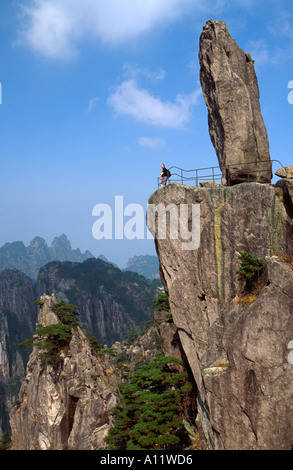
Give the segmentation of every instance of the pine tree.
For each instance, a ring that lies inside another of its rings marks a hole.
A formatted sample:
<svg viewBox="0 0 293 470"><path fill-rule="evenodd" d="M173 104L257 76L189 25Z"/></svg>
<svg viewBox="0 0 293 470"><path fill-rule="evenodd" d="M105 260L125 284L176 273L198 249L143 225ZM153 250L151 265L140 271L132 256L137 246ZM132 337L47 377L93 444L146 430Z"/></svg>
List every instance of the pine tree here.
<svg viewBox="0 0 293 470"><path fill-rule="evenodd" d="M181 427L184 414L182 399L191 389L188 384L186 371L178 372L178 368L172 367L176 364L182 364L181 360L171 357L157 356L153 363L141 365L129 378L129 383L125 383L120 386L122 397L114 412L116 418L114 426L110 429L107 441L109 449L122 450L162 450L171 449L180 443L180 436L177 431Z"/></svg>

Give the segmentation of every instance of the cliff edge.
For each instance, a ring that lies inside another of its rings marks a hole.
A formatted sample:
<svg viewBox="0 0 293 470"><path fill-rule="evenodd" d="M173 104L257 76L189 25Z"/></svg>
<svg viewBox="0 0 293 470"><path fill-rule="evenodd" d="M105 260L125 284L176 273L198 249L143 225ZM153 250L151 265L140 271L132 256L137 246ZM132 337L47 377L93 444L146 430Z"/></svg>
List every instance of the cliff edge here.
<svg viewBox="0 0 293 470"><path fill-rule="evenodd" d="M283 179L276 184L245 183L229 187L195 188L177 184L171 184L156 191L149 199L149 205L156 216L147 219L148 226L155 239L162 281L168 294L173 320L178 332L179 339L196 384L198 414L208 449L255 450L291 449L293 444L293 367L290 363L288 345L293 339L293 272L292 268L293 246L293 180ZM189 207L188 225L184 233L194 234L192 225L197 219L191 217L192 207L199 207L199 242L196 248L188 249L182 242L182 232L178 229L178 237L173 227L181 227L183 207ZM239 279L240 256L244 251L263 262L262 269L253 288L251 283ZM162 207L167 215L166 238L158 232L158 213L162 214Z"/></svg>

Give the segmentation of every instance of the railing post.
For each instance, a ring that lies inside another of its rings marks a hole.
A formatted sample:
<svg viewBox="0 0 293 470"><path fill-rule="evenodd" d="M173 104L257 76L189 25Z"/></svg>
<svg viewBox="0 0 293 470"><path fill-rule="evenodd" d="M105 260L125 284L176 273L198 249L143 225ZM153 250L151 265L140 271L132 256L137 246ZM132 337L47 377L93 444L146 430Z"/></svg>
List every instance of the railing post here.
<svg viewBox="0 0 293 470"><path fill-rule="evenodd" d="M183 184L183 169L181 169L181 184Z"/></svg>

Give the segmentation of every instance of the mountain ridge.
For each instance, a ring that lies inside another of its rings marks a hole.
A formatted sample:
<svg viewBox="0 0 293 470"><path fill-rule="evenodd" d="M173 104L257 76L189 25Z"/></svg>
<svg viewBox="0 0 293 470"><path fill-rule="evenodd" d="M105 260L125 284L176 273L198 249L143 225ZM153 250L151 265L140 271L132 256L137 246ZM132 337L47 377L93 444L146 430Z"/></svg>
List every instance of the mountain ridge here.
<svg viewBox="0 0 293 470"><path fill-rule="evenodd" d="M81 262L94 257L90 251L86 250L83 254L80 249L72 249L71 244L66 235L63 234L53 239L51 246L48 245L44 238L38 236L34 237L27 247L22 241L9 242L4 244L0 249L0 273L7 269L16 269L29 276L34 282L37 278L40 268L49 262L54 261L70 261Z"/></svg>

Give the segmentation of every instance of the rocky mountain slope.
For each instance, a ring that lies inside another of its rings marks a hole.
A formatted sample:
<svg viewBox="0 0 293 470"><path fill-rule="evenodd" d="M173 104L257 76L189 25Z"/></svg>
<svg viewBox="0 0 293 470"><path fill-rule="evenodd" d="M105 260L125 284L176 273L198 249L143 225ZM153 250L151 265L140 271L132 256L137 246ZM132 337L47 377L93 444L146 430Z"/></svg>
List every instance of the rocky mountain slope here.
<svg viewBox="0 0 293 470"><path fill-rule="evenodd" d="M54 293L58 300L63 299L79 307L82 325L86 332L90 332L94 335L99 343L111 345L115 341L121 341L125 338L129 330L136 329L138 325L149 320L151 302L154 297L158 283L157 281L152 282L133 272L124 272L111 264L99 259L92 258L82 263L62 262L52 262L41 269L37 281L33 284L31 279L22 272L15 270L5 270L0 276L0 433L9 430L8 414L17 397L20 385L25 376L25 370L30 351L18 344L32 336L37 320L37 307L33 305L35 300L47 292Z"/></svg>
<svg viewBox="0 0 293 470"><path fill-rule="evenodd" d="M115 341L124 339L128 331L149 319L150 311L150 304L155 295L158 282L152 283L145 278L134 272L124 272L115 266L100 259L89 259L83 263L59 262L50 263L41 269L35 287L37 298L45 293L55 293L57 300L63 299L79 307L81 316L81 322L85 329L93 334L99 341L110 345Z"/></svg>
<svg viewBox="0 0 293 470"><path fill-rule="evenodd" d="M151 324L137 335L123 342L116 342L110 350L100 347L93 339L91 335L85 335L76 322L76 312L73 306L62 302L57 303L55 296L43 295L40 300L40 308L38 318L38 325L33 338L34 348L29 360L25 379L20 390L19 399L10 413L12 436L11 450L81 450L122 449L135 437L131 434L135 422L138 427L136 435L137 445L148 448L149 439L155 439L159 449L162 449L162 439L169 444L175 440L169 437L173 430L172 423L176 423L176 441L178 450L178 441L186 449L198 449L198 442L192 422L195 416L193 395L178 347L178 341L174 341L174 323L164 321L168 310L155 311L155 324ZM144 388L153 386L152 392L140 391L132 380L139 370L142 375L146 374ZM143 419L142 414L148 418L147 435L144 426L140 427L138 421ZM160 344L167 348L170 357L163 359ZM135 399L138 408L134 414L130 411ZM106 438L110 430L111 435L110 444ZM174 407L180 410L180 416L174 411ZM156 434L150 431L155 424ZM69 327L70 335L64 336ZM157 433L160 426L163 434ZM129 390L133 396L128 399ZM54 337L54 348L51 343ZM160 407L156 406L160 399Z"/></svg>

